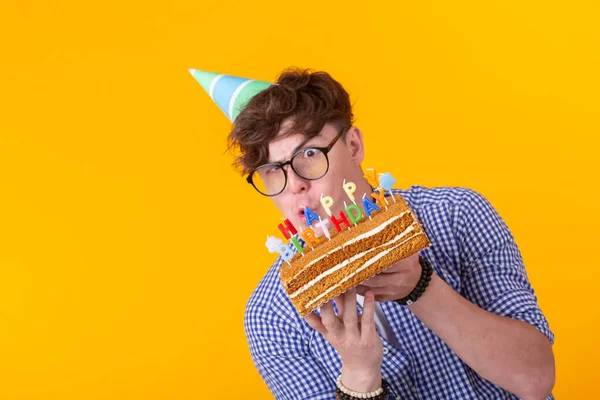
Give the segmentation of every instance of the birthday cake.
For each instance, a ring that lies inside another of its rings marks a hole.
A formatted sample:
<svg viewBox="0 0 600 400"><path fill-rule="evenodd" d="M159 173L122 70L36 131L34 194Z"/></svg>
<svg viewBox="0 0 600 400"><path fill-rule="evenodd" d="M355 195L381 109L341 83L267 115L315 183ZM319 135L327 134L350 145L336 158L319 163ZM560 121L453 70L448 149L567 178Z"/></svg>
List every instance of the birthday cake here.
<svg viewBox="0 0 600 400"><path fill-rule="evenodd" d="M386 197L381 192L372 194L377 200L373 202L363 197L364 213L356 204L352 204L340 212L339 218L329 216L335 230L322 229L326 237L316 238L311 227L299 233L288 219L278 227L298 251L294 254L290 245L275 243L278 239L272 237L267 239L267 246L271 249L277 245L284 260L280 269L280 278L284 288L292 303L300 315L304 316L316 309L326 302L388 268L395 263L429 246L430 243L421 224L402 196L397 194ZM312 216L318 221L314 225L324 228L323 222L316 214ZM303 239L305 246L300 245L299 238ZM314 214L306 208L307 215ZM311 226L311 220L307 217L308 225Z"/></svg>

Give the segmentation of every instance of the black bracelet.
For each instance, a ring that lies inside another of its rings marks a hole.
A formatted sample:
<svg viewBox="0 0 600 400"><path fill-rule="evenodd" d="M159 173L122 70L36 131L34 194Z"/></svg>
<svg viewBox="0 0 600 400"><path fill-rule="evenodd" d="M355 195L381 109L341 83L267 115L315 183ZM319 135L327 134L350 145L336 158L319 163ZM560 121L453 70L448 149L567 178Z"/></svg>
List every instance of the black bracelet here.
<svg viewBox="0 0 600 400"><path fill-rule="evenodd" d="M422 271L420 279L416 286L410 294L402 299L394 300L397 303L404 306L410 305L416 301L425 291L430 282L433 271L432 267L428 260L419 255L419 262L422 268Z"/></svg>

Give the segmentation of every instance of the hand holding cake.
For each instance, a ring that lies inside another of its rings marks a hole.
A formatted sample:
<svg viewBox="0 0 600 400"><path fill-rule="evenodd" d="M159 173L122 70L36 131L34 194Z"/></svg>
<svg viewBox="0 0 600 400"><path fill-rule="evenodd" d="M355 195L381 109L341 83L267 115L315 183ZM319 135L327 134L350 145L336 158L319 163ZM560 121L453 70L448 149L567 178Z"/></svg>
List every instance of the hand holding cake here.
<svg viewBox="0 0 600 400"><path fill-rule="evenodd" d="M416 286L421 276L421 266L419 262L419 255L416 253L408 257L395 263L387 269L361 283L356 289L357 293L364 296L366 291L369 290L373 292L375 296L375 301L380 302L391 301L403 298L409 294Z"/></svg>
<svg viewBox="0 0 600 400"><path fill-rule="evenodd" d="M372 392L381 386L382 379L381 374L381 366L383 358L383 343L376 330L374 320L375 299L373 293L369 291L366 294L362 315L357 315L356 298L356 291L351 289L336 298L335 302L338 308L338 316L334 311L332 301L327 302L321 306L321 317L312 312L304 317L309 325L323 335L326 340L335 348L342 360L342 370L341 379L344 386L360 392Z"/></svg>

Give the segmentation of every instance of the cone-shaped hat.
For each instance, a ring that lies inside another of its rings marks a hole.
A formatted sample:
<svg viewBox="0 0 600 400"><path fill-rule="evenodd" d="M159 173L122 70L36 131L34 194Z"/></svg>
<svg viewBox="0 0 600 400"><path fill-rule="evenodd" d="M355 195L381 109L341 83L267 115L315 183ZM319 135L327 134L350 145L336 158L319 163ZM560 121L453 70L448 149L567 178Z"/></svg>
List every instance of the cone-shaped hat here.
<svg viewBox="0 0 600 400"><path fill-rule="evenodd" d="M237 116L243 109L251 98L263 90L272 85L272 83L268 82L228 75L192 69L190 67L189 71L192 75L227 116L232 123Z"/></svg>

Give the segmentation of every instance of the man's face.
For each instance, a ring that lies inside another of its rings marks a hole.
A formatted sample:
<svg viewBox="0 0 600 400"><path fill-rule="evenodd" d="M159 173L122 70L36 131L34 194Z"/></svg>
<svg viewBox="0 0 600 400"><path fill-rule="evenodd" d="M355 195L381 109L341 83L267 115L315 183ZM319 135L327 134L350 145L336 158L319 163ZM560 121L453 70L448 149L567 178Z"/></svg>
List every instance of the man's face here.
<svg viewBox="0 0 600 400"><path fill-rule="evenodd" d="M343 188L343 181L357 183L357 189L355 195L358 202L366 190L360 164L363 158L362 136L358 128L352 127L342 138L337 141L327 155L329 160L329 169L326 175L317 180L307 180L300 178L291 168L289 164L285 166L288 179L287 184L283 192L271 198L281 213L297 227L307 228L303 208L308 207L324 219L328 217L320 201L321 195L333 197L334 204L331 210L334 216L339 217L339 210L344 208L343 202L351 203ZM327 147L339 132L333 125L327 123L317 136L309 140L301 134L296 134L280 138L282 132L289 128L289 121L283 124L279 134L269 145L269 162L283 162L288 160L299 150L309 147Z"/></svg>

